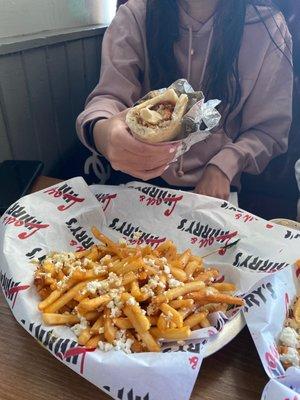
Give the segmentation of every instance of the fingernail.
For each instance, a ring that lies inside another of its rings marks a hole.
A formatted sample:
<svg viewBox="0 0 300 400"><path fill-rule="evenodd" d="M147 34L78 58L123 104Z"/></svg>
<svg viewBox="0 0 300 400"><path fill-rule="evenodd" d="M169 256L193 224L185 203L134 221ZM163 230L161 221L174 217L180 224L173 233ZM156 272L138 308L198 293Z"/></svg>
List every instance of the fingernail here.
<svg viewBox="0 0 300 400"><path fill-rule="evenodd" d="M172 147L171 149L170 147L169 153L171 153L171 154L175 152L176 151L176 147Z"/></svg>

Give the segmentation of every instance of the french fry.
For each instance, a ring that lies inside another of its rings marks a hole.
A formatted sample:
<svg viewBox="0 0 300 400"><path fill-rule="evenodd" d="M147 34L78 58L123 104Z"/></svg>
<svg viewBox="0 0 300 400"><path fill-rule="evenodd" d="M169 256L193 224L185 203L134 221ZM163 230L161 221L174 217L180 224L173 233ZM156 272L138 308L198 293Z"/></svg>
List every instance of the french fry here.
<svg viewBox="0 0 300 400"><path fill-rule="evenodd" d="M143 281L147 280L148 276L148 274L144 271L142 271L138 273L138 279L139 281Z"/></svg>
<svg viewBox="0 0 300 400"><path fill-rule="evenodd" d="M92 230L93 235L101 242L105 244L112 253L117 254L120 258L122 255L122 254L119 247L111 240L102 233L95 227L93 227Z"/></svg>
<svg viewBox="0 0 300 400"><path fill-rule="evenodd" d="M95 280L93 279L101 280L105 279L107 276L107 271L101 271L97 273L93 270L88 270L85 272L79 271L75 271L72 277L72 280L76 282L78 281L85 280Z"/></svg>
<svg viewBox="0 0 300 400"><path fill-rule="evenodd" d="M39 290L38 289L38 293L41 299L44 300L48 297L49 297L51 293L51 289L48 287L44 287Z"/></svg>
<svg viewBox="0 0 300 400"><path fill-rule="evenodd" d="M47 325L73 325L80 322L80 320L78 316L69 314L65 314L47 313L43 313L43 322Z"/></svg>
<svg viewBox="0 0 300 400"><path fill-rule="evenodd" d="M180 309L189 308L193 306L194 304L194 300L192 299L184 299L180 300L174 300L169 303L171 307L173 307L175 309Z"/></svg>
<svg viewBox="0 0 300 400"><path fill-rule="evenodd" d="M184 319L188 317L190 315L196 311L199 306L199 305L194 304L193 306L185 308L178 310L178 311L182 317Z"/></svg>
<svg viewBox="0 0 300 400"><path fill-rule="evenodd" d="M191 334L191 329L187 326L185 326L181 328L176 328L168 329L164 331L160 331L159 329L154 327L150 329L150 333L157 339L176 340L184 340L188 338Z"/></svg>
<svg viewBox="0 0 300 400"><path fill-rule="evenodd" d="M78 341L79 345L83 345L83 346L87 344L91 337L92 336L90 332L90 328L88 327L84 329L83 329L80 334L78 338Z"/></svg>
<svg viewBox="0 0 300 400"><path fill-rule="evenodd" d="M170 267L171 272L172 274L178 281L185 282L187 281L187 275L185 271L183 269L174 267Z"/></svg>
<svg viewBox="0 0 300 400"><path fill-rule="evenodd" d="M135 329L138 333L148 331L150 328L150 323L147 317L143 314L141 309L140 306L134 305L130 305L126 304L126 305L123 309L124 314L128 317L131 323ZM138 325L138 330L137 328Z"/></svg>
<svg viewBox="0 0 300 400"><path fill-rule="evenodd" d="M75 252L75 258L78 259L85 258L90 254L91 250L92 249L86 249L86 250Z"/></svg>
<svg viewBox="0 0 300 400"><path fill-rule="evenodd" d="M144 325L144 323L141 323L141 321L138 317L138 316L132 308L127 305L123 308L124 315L125 314L129 320L131 324L134 328L139 334L148 331L150 327L150 323L146 316L147 321Z"/></svg>
<svg viewBox="0 0 300 400"><path fill-rule="evenodd" d="M131 342L131 351L136 352L150 351L155 352L160 351L159 339L171 340L184 340L191 336L191 330L210 326L209 314L215 311L227 311L229 305L243 305L243 300L230 294L236 291L235 285L227 282L217 283L213 281L220 274L217 268L205 269L201 257L192 255L189 249L179 254L173 242L165 241L154 250L149 246L129 246L125 243L115 243L94 227L93 232L100 243L74 255L67 253L52 253L40 262L34 276L34 284L41 299L39 306L44 323L48 325L78 325L74 330L78 337L78 344L94 350L102 342L100 349L105 348L107 342L114 346L117 339L126 337ZM300 317L300 302L294 311Z"/></svg>
<svg viewBox="0 0 300 400"><path fill-rule="evenodd" d="M94 323L90 329L90 331L91 335L95 335L99 333L99 329L104 327L104 317L102 315L98 317L98 318Z"/></svg>
<svg viewBox="0 0 300 400"><path fill-rule="evenodd" d="M52 273L54 269L54 268L53 264L49 262L46 259L43 265L43 268L46 273Z"/></svg>
<svg viewBox="0 0 300 400"><path fill-rule="evenodd" d="M86 282L80 282L60 297L54 302L48 306L44 308L44 312L51 313L55 313L65 305L71 300L86 286Z"/></svg>
<svg viewBox="0 0 300 400"><path fill-rule="evenodd" d="M88 349L93 349L97 348L99 342L103 337L103 335L96 335L92 337L91 337L87 343L86 343L85 347Z"/></svg>
<svg viewBox="0 0 300 400"><path fill-rule="evenodd" d="M164 255L172 249L173 250L172 254L176 253L176 248L173 242L169 240L166 240L166 241L160 244L157 248L157 252L161 255L163 256Z"/></svg>
<svg viewBox="0 0 300 400"><path fill-rule="evenodd" d="M179 258L180 268L185 269L186 266L189 261L191 255L191 251L192 250L189 249L185 250Z"/></svg>
<svg viewBox="0 0 300 400"><path fill-rule="evenodd" d="M133 329L133 326L129 319L130 318L124 318L118 317L120 318L114 318L113 321L115 325L116 326L121 329L124 330L129 329Z"/></svg>
<svg viewBox="0 0 300 400"><path fill-rule="evenodd" d="M132 309L127 305L126 305L123 310L125 315L128 317L134 328L137 332L141 338L141 339L150 352L155 352L160 351L160 347L149 332L141 325L139 320L138 320L136 315Z"/></svg>
<svg viewBox="0 0 300 400"><path fill-rule="evenodd" d="M208 270L204 271L206 272L201 272L195 276L195 280L200 280L204 282L211 283L213 279L217 278L219 275L219 271L216 269L212 269Z"/></svg>
<svg viewBox="0 0 300 400"><path fill-rule="evenodd" d="M294 318L298 325L299 323L300 325L300 297L296 300L293 311L294 314Z"/></svg>
<svg viewBox="0 0 300 400"><path fill-rule="evenodd" d="M117 269L116 272L119 275L124 275L132 271L132 272L136 272L141 268L142 268L144 264L141 258L136 259L136 260L126 263L122 266Z"/></svg>
<svg viewBox="0 0 300 400"><path fill-rule="evenodd" d="M58 290L54 290L50 295L41 302L39 303L38 307L40 311L42 311L44 310L57 300L62 295L62 291Z"/></svg>
<svg viewBox="0 0 300 400"><path fill-rule="evenodd" d="M208 319L208 317L207 319L206 317L202 319L200 323L200 325L202 328L206 328L211 326L211 324Z"/></svg>
<svg viewBox="0 0 300 400"><path fill-rule="evenodd" d="M85 313L97 309L103 305L108 303L109 301L110 303L111 297L108 295L102 295L92 299L83 299L79 304L77 308L79 313Z"/></svg>
<svg viewBox="0 0 300 400"><path fill-rule="evenodd" d="M211 294L204 290L205 291L202 291L191 293L186 296L189 298L191 298L196 302L200 304L219 303L224 303L234 305L243 306L245 301L241 298L236 297L221 293L216 292L218 293Z"/></svg>
<svg viewBox="0 0 300 400"><path fill-rule="evenodd" d="M104 336L107 341L107 342L112 344L116 337L116 332L117 332L116 328L115 328L111 318L109 315L109 311L110 310L106 309L104 315Z"/></svg>
<svg viewBox="0 0 300 400"><path fill-rule="evenodd" d="M131 293L132 295L138 302L145 301L149 296L146 295L141 292L138 284L137 281L133 281L131 285Z"/></svg>
<svg viewBox="0 0 300 400"><path fill-rule="evenodd" d="M129 339L133 340L133 342L131 346L132 351L135 353L139 353L145 351L145 348L142 343L138 341L134 335L129 331L126 332L126 337Z"/></svg>
<svg viewBox="0 0 300 400"><path fill-rule="evenodd" d="M216 289L221 292L235 292L236 290L236 286L233 284L224 282L222 283L212 283L211 286L212 287Z"/></svg>
<svg viewBox="0 0 300 400"><path fill-rule="evenodd" d="M184 326L188 326L191 328L192 328L197 325L201 323L201 321L207 317L208 313L209 312L198 312L191 315L187 318L184 321Z"/></svg>
<svg viewBox="0 0 300 400"><path fill-rule="evenodd" d="M167 316L171 316L172 322L174 323L176 327L181 328L183 325L183 319L179 312L169 305L164 303L160 305L160 310Z"/></svg>
<svg viewBox="0 0 300 400"><path fill-rule="evenodd" d="M143 332L138 334L140 335L140 336L147 349L151 352L158 352L160 351L160 347L157 342L153 337L150 332Z"/></svg>
<svg viewBox="0 0 300 400"><path fill-rule="evenodd" d="M90 251L86 256L86 258L90 259L91 261L95 261L99 260L99 255L97 246L93 245Z"/></svg>
<svg viewBox="0 0 300 400"><path fill-rule="evenodd" d="M163 294L156 297L153 300L154 303L161 303L175 299L179 297L195 291L199 291L205 287L205 285L203 281L192 281L194 282L190 282L178 287L170 289Z"/></svg>
<svg viewBox="0 0 300 400"><path fill-rule="evenodd" d="M86 298L88 298L88 293L84 292L79 292L75 297L74 295L74 300L78 302L79 303Z"/></svg>
<svg viewBox="0 0 300 400"><path fill-rule="evenodd" d="M93 311L89 312L83 315L86 320L88 321L92 321L96 320L99 316L99 312L97 311Z"/></svg>
<svg viewBox="0 0 300 400"><path fill-rule="evenodd" d="M125 286L129 284L130 284L136 280L136 276L134 272L132 271L131 271L127 273L123 276L122 281L122 285Z"/></svg>
<svg viewBox="0 0 300 400"><path fill-rule="evenodd" d="M162 313L159 317L157 321L157 327L159 330L164 331L170 328L175 328L176 326L174 322L171 321L173 320L167 320L167 316Z"/></svg>
<svg viewBox="0 0 300 400"><path fill-rule="evenodd" d="M188 278L193 276L195 272L199 271L203 271L203 266L202 262L201 264L196 260L191 260L193 261L189 261L185 268L185 272Z"/></svg>
<svg viewBox="0 0 300 400"><path fill-rule="evenodd" d="M156 325L157 325L158 319L158 317L156 316L148 316L148 320L149 320L151 326Z"/></svg>
<svg viewBox="0 0 300 400"><path fill-rule="evenodd" d="M199 256L191 254L190 259L189 261L192 262L190 261L195 261L200 265L201 265L204 270L203 259L203 258Z"/></svg>
<svg viewBox="0 0 300 400"><path fill-rule="evenodd" d="M226 312L228 308L228 304L221 304L209 303L207 304L202 306L197 309L200 311L207 311L208 313L212 313L216 312L221 311L225 313Z"/></svg>

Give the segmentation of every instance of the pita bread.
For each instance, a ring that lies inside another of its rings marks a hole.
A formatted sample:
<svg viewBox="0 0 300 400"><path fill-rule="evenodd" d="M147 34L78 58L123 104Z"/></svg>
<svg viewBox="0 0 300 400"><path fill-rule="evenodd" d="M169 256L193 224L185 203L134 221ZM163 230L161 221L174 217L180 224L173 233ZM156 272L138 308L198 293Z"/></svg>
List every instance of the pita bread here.
<svg viewBox="0 0 300 400"><path fill-rule="evenodd" d="M180 134L182 119L186 111L188 103L188 95L183 94L179 97L173 89L168 89L165 92L138 105L129 110L126 117L126 122L134 136L142 141L152 143L159 143L173 140ZM171 115L170 119L165 117L163 112L164 106Z"/></svg>

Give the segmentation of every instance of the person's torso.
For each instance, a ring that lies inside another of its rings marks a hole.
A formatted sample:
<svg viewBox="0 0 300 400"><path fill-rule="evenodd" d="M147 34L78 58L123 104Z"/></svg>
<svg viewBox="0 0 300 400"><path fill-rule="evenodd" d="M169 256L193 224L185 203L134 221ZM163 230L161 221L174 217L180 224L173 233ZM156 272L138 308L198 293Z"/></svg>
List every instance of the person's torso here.
<svg viewBox="0 0 300 400"><path fill-rule="evenodd" d="M279 47L283 44L287 29L283 16L279 13L272 17L271 10L266 7L258 7L264 22L260 20L256 10L249 6L247 10L245 27L238 59L238 65L241 90L241 99L229 116L226 125L226 134L222 126L225 115L223 113L219 128L205 141L196 144L183 156L183 166L184 176L178 176L179 163L173 163L163 176L168 183L183 186L192 186L200 179L203 168L211 158L219 152L226 143L234 141L241 132L243 121L243 108L256 83L267 53L270 49L272 36ZM180 40L175 44L174 52L182 78L188 79L194 90L202 90L212 44L213 30L213 16L205 23L198 22L192 15L192 10L190 15L180 6ZM145 57L142 87L142 96L151 90L149 79L149 68L147 52L146 29L146 1L132 0L127 3L140 25L141 36ZM226 105L223 105L222 110L226 109Z"/></svg>

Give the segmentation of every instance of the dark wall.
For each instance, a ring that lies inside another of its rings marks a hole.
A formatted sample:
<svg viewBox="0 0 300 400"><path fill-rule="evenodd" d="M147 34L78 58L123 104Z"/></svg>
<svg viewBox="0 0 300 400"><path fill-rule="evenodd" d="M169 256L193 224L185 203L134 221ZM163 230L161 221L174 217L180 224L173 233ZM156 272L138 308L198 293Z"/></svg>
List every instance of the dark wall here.
<svg viewBox="0 0 300 400"><path fill-rule="evenodd" d="M272 161L262 175L258 177L248 176L244 176L244 190L253 191L287 199L293 199L298 197L298 190L294 174L294 167L295 163L300 157L300 2L297 0L286 0L285 15L288 25L293 37L294 49L294 98L293 121L290 133L289 147L288 152Z"/></svg>

